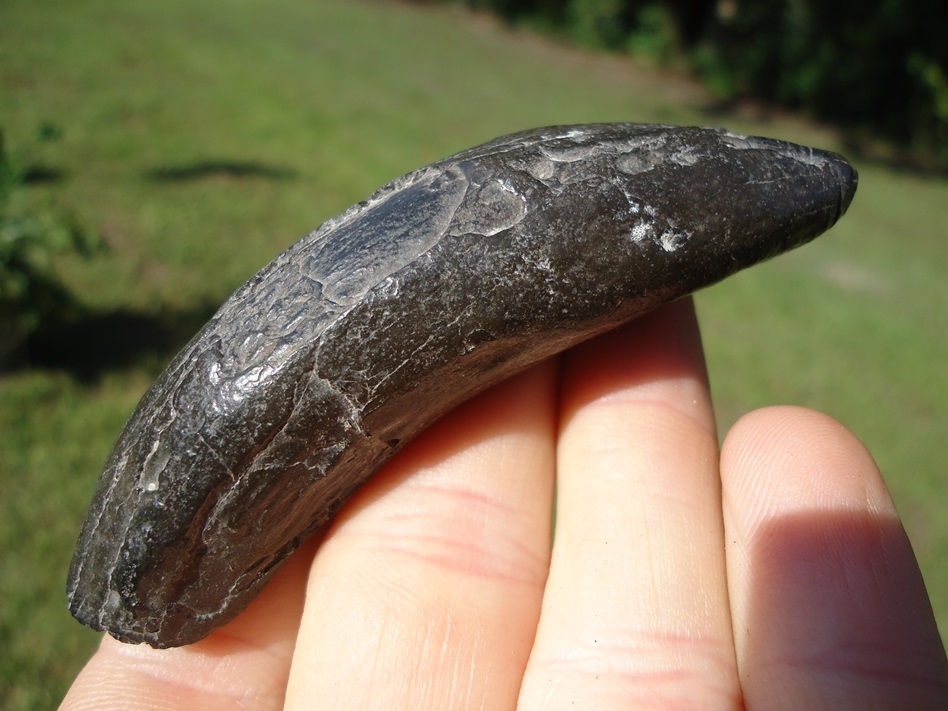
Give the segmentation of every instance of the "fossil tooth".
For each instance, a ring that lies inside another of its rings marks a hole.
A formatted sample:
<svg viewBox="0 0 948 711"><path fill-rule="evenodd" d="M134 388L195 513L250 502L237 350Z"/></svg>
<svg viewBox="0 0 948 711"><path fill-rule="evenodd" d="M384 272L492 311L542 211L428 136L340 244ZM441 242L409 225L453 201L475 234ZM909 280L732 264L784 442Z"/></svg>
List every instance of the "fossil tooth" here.
<svg viewBox="0 0 948 711"><path fill-rule="evenodd" d="M303 540L326 523L357 488L401 446L457 403L527 366L748 266L808 241L832 226L848 207L856 188L856 172L838 155L773 140L741 136L723 130L628 124L606 124L539 129L497 139L401 177L289 248L236 292L154 383L121 433L100 477L67 580L70 609L81 622L123 640L167 648L197 641L241 611Z"/></svg>

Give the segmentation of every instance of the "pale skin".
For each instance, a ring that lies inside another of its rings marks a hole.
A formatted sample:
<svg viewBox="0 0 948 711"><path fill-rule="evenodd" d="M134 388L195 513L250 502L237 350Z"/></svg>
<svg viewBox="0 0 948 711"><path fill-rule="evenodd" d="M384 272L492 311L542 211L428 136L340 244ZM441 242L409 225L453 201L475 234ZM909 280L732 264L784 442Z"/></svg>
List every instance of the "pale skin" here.
<svg viewBox="0 0 948 711"><path fill-rule="evenodd" d="M776 406L750 413L733 426L719 450L698 328L690 300L683 300L495 387L457 410L406 448L353 499L323 538L303 548L240 617L197 644L167 651L122 644L106 637L63 701L63 709L390 709L415 711L457 709L544 711L564 709L944 709L948 704L948 664L912 549L875 463L857 437L823 413Z"/></svg>

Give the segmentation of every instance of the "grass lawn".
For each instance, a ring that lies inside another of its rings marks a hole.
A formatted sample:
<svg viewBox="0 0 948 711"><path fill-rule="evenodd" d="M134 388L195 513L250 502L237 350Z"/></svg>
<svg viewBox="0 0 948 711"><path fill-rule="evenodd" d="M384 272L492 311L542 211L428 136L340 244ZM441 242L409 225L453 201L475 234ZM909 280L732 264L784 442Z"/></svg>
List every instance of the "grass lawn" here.
<svg viewBox="0 0 948 711"><path fill-rule="evenodd" d="M706 113L707 96L679 77L560 46L452 8L363 0L191 2L140 3L129 0L6 0L0 13L0 121L9 151L20 165L46 167L48 179L29 184L20 198L35 211L71 211L105 238L110 251L89 262L61 258L56 267L93 316L49 342L46 365L0 374L0 707L10 710L54 708L99 637L70 619L62 589L68 561L95 479L114 438L152 377L222 299L287 245L391 178L438 158L506 132L542 125L594 121L638 121L714 124L839 150L834 134L793 118L764 120ZM943 633L948 627L948 470L942 447L948 436L948 285L944 278L948 255L948 182L856 161L862 181L850 213L831 233L813 244L707 290L698 299L722 432L742 413L765 404L792 403L818 408L842 420L866 442L883 468L921 561Z"/></svg>

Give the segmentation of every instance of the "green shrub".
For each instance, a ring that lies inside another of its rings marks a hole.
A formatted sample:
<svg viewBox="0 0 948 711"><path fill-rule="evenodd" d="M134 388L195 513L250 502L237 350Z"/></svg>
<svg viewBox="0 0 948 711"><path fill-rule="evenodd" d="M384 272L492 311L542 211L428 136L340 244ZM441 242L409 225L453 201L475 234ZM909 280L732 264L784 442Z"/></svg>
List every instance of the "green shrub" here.
<svg viewBox="0 0 948 711"><path fill-rule="evenodd" d="M568 10L568 20L571 34L578 44L593 48L616 49L622 45L627 29L625 18L626 3L622 0L571 0Z"/></svg>
<svg viewBox="0 0 948 711"><path fill-rule="evenodd" d="M937 158L941 164L948 165L948 75L935 61L917 52L911 55L908 62L908 70L922 88L921 95L913 107L912 123L920 128L917 143L934 147L938 154Z"/></svg>
<svg viewBox="0 0 948 711"><path fill-rule="evenodd" d="M642 6L637 12L635 28L629 36L626 45L628 52L634 56L646 58L661 66L671 63L679 49L679 35L673 15L664 4L657 2Z"/></svg>
<svg viewBox="0 0 948 711"><path fill-rule="evenodd" d="M0 367L4 366L31 333L44 325L64 318L77 308L76 301L59 280L52 269L53 255L71 252L88 257L100 248L101 243L88 232L73 215L56 216L51 213L31 214L21 208L19 198L24 186L24 174L14 166L5 149L2 130L0 130Z"/></svg>

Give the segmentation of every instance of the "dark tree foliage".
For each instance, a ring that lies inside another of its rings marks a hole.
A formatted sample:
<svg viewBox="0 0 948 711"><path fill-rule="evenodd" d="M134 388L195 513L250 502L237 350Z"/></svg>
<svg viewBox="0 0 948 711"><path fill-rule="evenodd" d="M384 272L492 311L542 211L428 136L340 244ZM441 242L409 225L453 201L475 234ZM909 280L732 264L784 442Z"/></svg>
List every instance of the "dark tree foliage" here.
<svg viewBox="0 0 948 711"><path fill-rule="evenodd" d="M693 47L702 37L711 20L714 16L716 3L712 0L667 0L663 3L653 3L666 5L675 22L679 38L685 47Z"/></svg>
<svg viewBox="0 0 948 711"><path fill-rule="evenodd" d="M553 28L585 45L607 49L637 51L670 46L693 61L695 67L724 98L755 98L789 107L802 109L845 126L868 128L908 145L933 149L942 162L948 162L948 41L944 39L948 11L943 0L640 0L465 0L468 5L496 12L513 21ZM647 37L658 33L672 36Z"/></svg>
<svg viewBox="0 0 948 711"><path fill-rule="evenodd" d="M542 18L554 26L559 26L565 23L566 17L566 9L570 0L464 0L464 4L479 9L489 9L509 19L517 19L529 17Z"/></svg>
<svg viewBox="0 0 948 711"><path fill-rule="evenodd" d="M947 116L939 104L945 104L948 45L940 35L945 26L943 0L916 0L908 4L897 0L865 0L859 4L846 0L773 0L767 3L742 3L730 17L716 15L706 29L705 38L721 63L715 70L726 72L735 94L754 96L783 105L804 108L845 125L870 126L902 142L938 142L939 131L944 132Z"/></svg>

